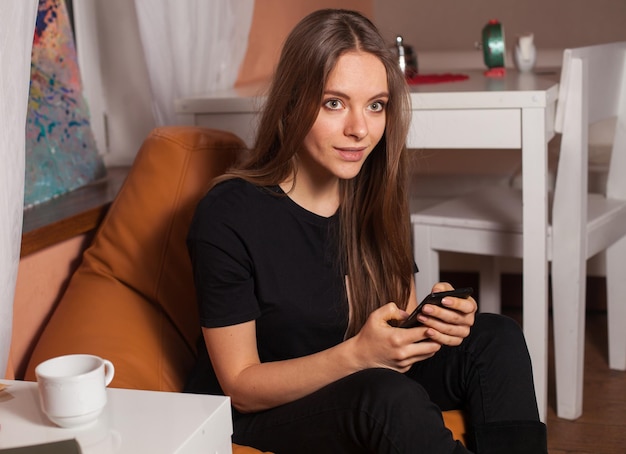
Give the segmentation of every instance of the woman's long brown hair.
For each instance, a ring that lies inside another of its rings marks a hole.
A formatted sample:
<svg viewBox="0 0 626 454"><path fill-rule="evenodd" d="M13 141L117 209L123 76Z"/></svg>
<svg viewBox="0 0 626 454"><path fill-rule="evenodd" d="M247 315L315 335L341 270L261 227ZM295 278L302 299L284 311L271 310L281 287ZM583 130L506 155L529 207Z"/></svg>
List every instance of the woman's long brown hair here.
<svg viewBox="0 0 626 454"><path fill-rule="evenodd" d="M256 143L244 161L218 180L242 178L261 186L276 185L297 173L296 155L317 117L322 102L325 84L339 57L346 52L355 50L374 54L386 67L389 96L386 111L386 126L384 135L366 161L357 178L340 181L340 242L343 253L351 305L347 337L355 336L373 310L391 301L406 309L411 287L413 268L410 225L407 197L408 165L405 143L410 117L410 102L404 77L392 53L372 23L358 12L327 9L315 12L304 18L294 29L285 42L258 128Z"/></svg>

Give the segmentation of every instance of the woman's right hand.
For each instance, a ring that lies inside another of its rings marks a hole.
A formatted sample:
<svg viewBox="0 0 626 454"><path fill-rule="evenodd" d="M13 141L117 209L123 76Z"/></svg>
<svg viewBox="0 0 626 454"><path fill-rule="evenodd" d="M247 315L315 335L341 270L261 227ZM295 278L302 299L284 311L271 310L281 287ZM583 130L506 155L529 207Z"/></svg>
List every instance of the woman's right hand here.
<svg viewBox="0 0 626 454"><path fill-rule="evenodd" d="M398 329L389 323L406 318L408 314L402 310L394 303L389 303L372 312L359 332L354 337L352 342L355 356L361 369L379 367L392 369L402 373L406 372L415 362L422 361L431 357L440 349L441 345L428 339L425 333L428 328L424 327L408 329Z"/></svg>

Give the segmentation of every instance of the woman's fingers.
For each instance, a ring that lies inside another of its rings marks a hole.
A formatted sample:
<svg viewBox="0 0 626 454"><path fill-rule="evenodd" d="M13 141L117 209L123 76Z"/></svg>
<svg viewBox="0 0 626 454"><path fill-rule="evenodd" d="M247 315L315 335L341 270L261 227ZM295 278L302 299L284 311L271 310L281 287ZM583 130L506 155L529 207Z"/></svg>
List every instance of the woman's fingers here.
<svg viewBox="0 0 626 454"><path fill-rule="evenodd" d="M469 327L456 327L456 333L445 333L437 329L433 328L428 328L425 332L426 337L430 340L437 343L442 345L453 346L457 346L461 344L464 339L468 336L470 331Z"/></svg>

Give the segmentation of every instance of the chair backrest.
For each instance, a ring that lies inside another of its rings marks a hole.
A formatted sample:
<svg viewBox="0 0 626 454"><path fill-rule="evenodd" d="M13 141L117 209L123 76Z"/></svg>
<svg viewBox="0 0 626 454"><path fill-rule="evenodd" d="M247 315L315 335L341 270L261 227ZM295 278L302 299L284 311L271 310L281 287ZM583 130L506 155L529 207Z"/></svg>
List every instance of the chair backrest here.
<svg viewBox="0 0 626 454"><path fill-rule="evenodd" d="M555 127L562 134L552 211L553 241L559 241L560 247L576 245L577 253L583 261L588 257L588 201L588 134L591 123L617 118L607 182L606 197L626 200L626 106L626 42L612 43L565 50L563 61ZM582 275L575 279L583 279Z"/></svg>
<svg viewBox="0 0 626 454"><path fill-rule="evenodd" d="M615 91L616 87L620 88L623 84L625 75L624 70L626 47L626 41L569 49L565 50L563 56L559 94L559 101L557 105L555 129L562 133L565 112L571 97L569 93L573 70L572 65L573 60L581 60L585 63L586 78L588 82L588 100L588 120L590 124L611 117L617 116L624 108L624 92Z"/></svg>
<svg viewBox="0 0 626 454"><path fill-rule="evenodd" d="M555 191L555 209L559 211L567 199L585 197L587 190L588 138L589 125L601 121L613 118L617 119L607 186L608 197L626 198L626 179L615 175L625 175L626 169L626 41L564 50L563 61L555 124L555 129L562 134L561 149ZM582 207L585 214L586 207Z"/></svg>
<svg viewBox="0 0 626 454"><path fill-rule="evenodd" d="M245 146L240 139L229 133L194 127L166 127L154 130L144 142L120 191L109 210L45 329L31 357L26 373L26 379L34 379L34 367L41 361L50 357L71 353L91 353L107 358L115 364L116 370L113 386L129 388L176 391L181 389L186 376L193 364L200 330L191 266L186 247L186 235L196 204L205 193L211 180L232 164Z"/></svg>
<svg viewBox="0 0 626 454"><path fill-rule="evenodd" d="M564 142L561 148L561 157L572 153L585 160L580 171L585 173L581 178L585 178L585 190L586 192L586 163L589 125L616 117L616 124L612 155L607 186L607 196L626 199L626 191L626 156L626 41L569 49L564 50L560 85L555 124L556 131L563 133Z"/></svg>

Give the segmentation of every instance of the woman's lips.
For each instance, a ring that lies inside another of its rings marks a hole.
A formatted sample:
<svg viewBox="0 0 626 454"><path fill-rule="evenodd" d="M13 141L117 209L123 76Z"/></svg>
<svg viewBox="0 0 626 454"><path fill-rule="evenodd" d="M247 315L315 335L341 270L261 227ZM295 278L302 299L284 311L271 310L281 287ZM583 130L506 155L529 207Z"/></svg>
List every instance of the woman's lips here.
<svg viewBox="0 0 626 454"><path fill-rule="evenodd" d="M347 161L354 162L360 161L363 157L366 147L343 147L341 148L336 148L337 151L342 158Z"/></svg>

